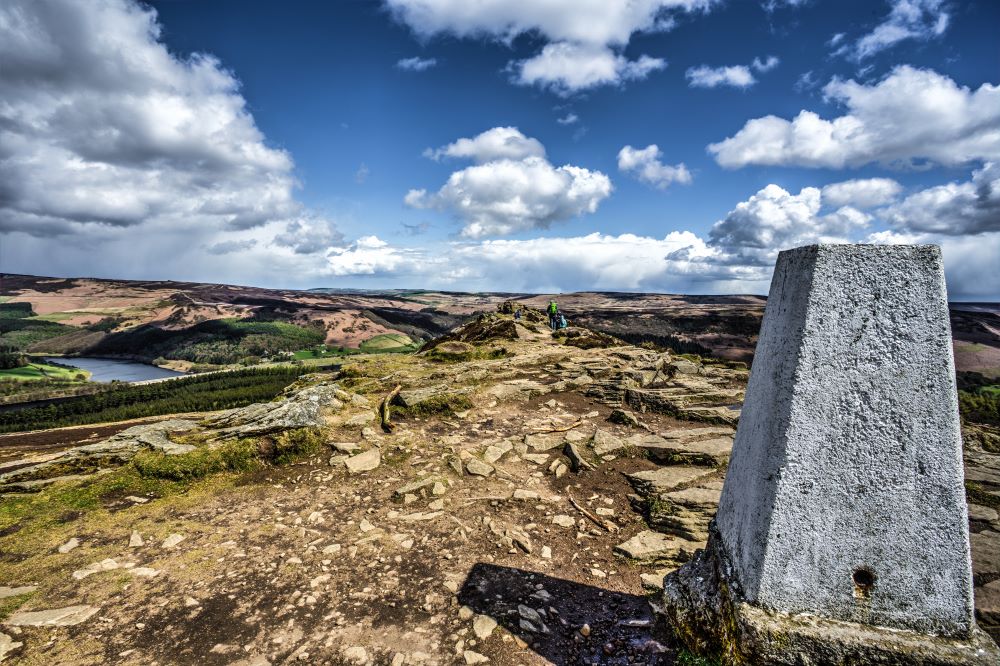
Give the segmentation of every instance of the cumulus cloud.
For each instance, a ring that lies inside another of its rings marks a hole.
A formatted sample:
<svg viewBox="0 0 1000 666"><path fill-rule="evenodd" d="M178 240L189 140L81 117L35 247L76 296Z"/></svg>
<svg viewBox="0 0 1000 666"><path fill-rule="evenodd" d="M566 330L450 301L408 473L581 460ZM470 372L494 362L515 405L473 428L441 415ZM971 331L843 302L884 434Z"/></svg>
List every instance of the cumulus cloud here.
<svg viewBox="0 0 1000 666"><path fill-rule="evenodd" d="M894 46L904 40L913 39L925 41L941 36L948 28L950 17L946 10L947 0L892 0L890 13L879 25L852 44L845 44L836 50L834 55L846 55L857 62ZM840 40L831 41L831 45L836 45Z"/></svg>
<svg viewBox="0 0 1000 666"><path fill-rule="evenodd" d="M881 81L871 84L834 79L823 88L826 99L846 105L848 113L829 121L814 112L803 110L791 121L773 116L751 119L735 135L708 147L718 163L726 168L739 168L750 164L837 168L855 167L874 162L889 165L913 166L923 161L955 166L975 160L1000 159L1000 86L984 83L976 91L957 84L948 77L929 70L900 65Z"/></svg>
<svg viewBox="0 0 1000 666"><path fill-rule="evenodd" d="M409 71L421 72L431 68L437 65L437 60L434 58L422 58L418 56L397 60L396 67L402 70Z"/></svg>
<svg viewBox="0 0 1000 666"><path fill-rule="evenodd" d="M650 73L666 67L666 60L645 55L631 61L607 47L566 42L547 44L537 56L511 64L514 82L523 85L537 85L564 96L583 90L603 85L619 84L626 81L646 78Z"/></svg>
<svg viewBox="0 0 1000 666"><path fill-rule="evenodd" d="M344 238L333 223L321 218L304 218L291 221L287 223L283 232L275 235L272 242L275 246L289 248L298 255L323 253L333 246L341 244Z"/></svg>
<svg viewBox="0 0 1000 666"><path fill-rule="evenodd" d="M770 184L737 206L713 226L709 234L710 244L727 254L727 261L755 265L772 264L779 250L814 243L848 242L852 233L867 226L870 217L855 208L844 206L829 214L821 214L822 194L818 188L805 187L796 196L775 184Z"/></svg>
<svg viewBox="0 0 1000 666"><path fill-rule="evenodd" d="M761 73L765 73L775 68L780 62L779 58L773 55L769 55L764 59L755 57L751 65L753 69Z"/></svg>
<svg viewBox="0 0 1000 666"><path fill-rule="evenodd" d="M860 209L866 209L887 204L894 200L902 189L901 185L893 179L885 178L871 178L867 179L855 179L826 185L822 189L822 198L824 203L835 207L850 206Z"/></svg>
<svg viewBox="0 0 1000 666"><path fill-rule="evenodd" d="M441 156L462 157L475 161L475 165L453 172L447 182L434 194L422 189L410 190L404 198L405 205L415 208L449 211L463 223L462 235L471 238L509 234L535 228L548 228L552 223L596 211L600 202L609 196L612 190L611 180L603 173L572 165L555 167L545 157L544 147L537 140L526 137L515 128L494 128L470 139L463 139L426 154L434 159Z"/></svg>
<svg viewBox="0 0 1000 666"><path fill-rule="evenodd" d="M371 276L388 273L394 273L401 277L414 272L421 272L421 267L428 264L428 260L419 253L408 249L393 247L373 234L362 237L345 247L329 249L326 259L327 264L325 273L335 276L362 275Z"/></svg>
<svg viewBox="0 0 1000 666"><path fill-rule="evenodd" d="M886 218L896 228L906 232L931 233L949 236L977 235L987 232L1000 232L1000 165L988 162L983 168L975 171L970 181L959 183L950 183L925 189L915 193L887 209Z"/></svg>
<svg viewBox="0 0 1000 666"><path fill-rule="evenodd" d="M683 162L676 165L666 165L661 162L662 153L656 144L652 144L643 149L636 149L629 145L622 148L618 154L618 167L621 171L632 174L641 181L659 189L665 189L672 183L691 184L692 176Z"/></svg>
<svg viewBox="0 0 1000 666"><path fill-rule="evenodd" d="M330 222L316 220L295 198L294 164L288 152L270 146L251 115L234 74L211 55L174 56L160 40L161 30L155 11L131 0L12 0L0 4L0 199L0 234L4 234L5 266L72 274L101 272L92 259L99 255L107 277L159 275L172 278L190 274L195 264L204 278L241 279L252 265L256 276L282 275L286 268L307 266L297 253L307 251L308 241L294 238L296 220L308 219L307 228L322 223L328 240L338 236ZM51 238L57 235L70 237L56 243Z"/></svg>
<svg viewBox="0 0 1000 666"><path fill-rule="evenodd" d="M545 148L538 140L526 136L515 127L495 127L472 138L461 138L451 144L435 149L426 149L423 156L436 160L443 158L469 159L478 163L483 163L501 159L520 160L529 157L545 157Z"/></svg>
<svg viewBox="0 0 1000 666"><path fill-rule="evenodd" d="M685 74L691 87L714 88L722 85L739 88L746 88L755 84L756 80L748 67L742 65L713 67L704 65L687 69Z"/></svg>
<svg viewBox="0 0 1000 666"><path fill-rule="evenodd" d="M660 32L672 28L678 14L708 11L718 0L633 0L629 2L579 2L575 0L479 0L475 2L456 2L452 0L383 0L396 19L424 38L445 34L463 38L483 38L499 40L509 44L520 35L539 35L547 42L538 54L525 60L509 63L515 82L527 85L537 85L565 94L602 85L616 85L631 79L641 79L665 65L662 60L645 55L629 61L621 53L636 32Z"/></svg>
<svg viewBox="0 0 1000 666"><path fill-rule="evenodd" d="M685 74L690 87L711 88L726 86L744 89L753 86L757 81L751 70L761 73L765 73L777 67L780 61L776 56L770 55L763 59L756 57L749 66L741 65L712 67L705 65L689 68Z"/></svg>
<svg viewBox="0 0 1000 666"><path fill-rule="evenodd" d="M185 220L244 229L295 214L299 207L293 196L292 158L285 152L268 146L247 109L237 81L213 56L195 55L185 60L173 57L159 41L160 28L154 11L124 0L97 0L83 4L64 0L12 0L0 6L0 125L4 149L0 161L0 229L19 230L32 234L71 233L84 225L132 226L154 219Z"/></svg>
<svg viewBox="0 0 1000 666"><path fill-rule="evenodd" d="M949 291L953 298L997 298L996 285L1000 284L1000 229L997 224L1000 186L997 168L990 163L974 173L970 182L928 188L898 202L900 185L890 179L859 179L830 184L822 188L804 187L797 194L771 183L735 206L702 237L689 231L672 231L662 238L627 234L613 235L597 233L575 237L450 242L445 250L374 247L384 266L396 263L384 276L405 274L412 283L442 288L495 290L560 291L597 289L711 293L766 293L774 262L780 250L815 243L932 243L942 245ZM370 262L357 262L358 274L371 275ZM346 265L339 266L340 275L351 275ZM889 231L875 226L889 224Z"/></svg>

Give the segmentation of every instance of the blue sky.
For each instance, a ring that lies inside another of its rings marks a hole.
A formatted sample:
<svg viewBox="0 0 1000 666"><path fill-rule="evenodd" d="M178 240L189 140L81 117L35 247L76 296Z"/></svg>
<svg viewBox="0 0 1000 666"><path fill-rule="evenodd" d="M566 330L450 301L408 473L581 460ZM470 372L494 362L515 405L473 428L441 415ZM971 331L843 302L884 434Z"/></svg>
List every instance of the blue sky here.
<svg viewBox="0 0 1000 666"><path fill-rule="evenodd" d="M1000 299L1000 83L999 4L935 0L888 0L879 2L644 0L625 3L558 0L399 0L344 2L157 1L139 5L129 0L12 0L0 24L0 94L13 101L0 114L0 244L3 271L110 277L213 280L271 286L417 287L534 291L595 289L764 293L777 250L812 242L929 242L942 244L953 298Z"/></svg>

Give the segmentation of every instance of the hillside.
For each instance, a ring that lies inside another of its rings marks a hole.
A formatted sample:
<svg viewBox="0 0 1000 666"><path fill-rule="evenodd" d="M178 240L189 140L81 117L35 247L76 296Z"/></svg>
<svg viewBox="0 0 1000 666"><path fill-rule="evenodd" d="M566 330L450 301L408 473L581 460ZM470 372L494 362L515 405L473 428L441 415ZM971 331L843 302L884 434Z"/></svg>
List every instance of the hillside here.
<svg viewBox="0 0 1000 666"><path fill-rule="evenodd" d="M7 457L0 468L0 580L0 628L10 639L1 645L18 663L331 664L692 664L655 622L650 606L664 575L702 546L719 497L748 373L736 363L705 361L642 348L574 326L553 337L531 311L520 322L499 314L484 315L440 338L421 354L353 356L339 371L303 376L276 400L206 415L183 415L140 425L124 423L94 439L94 426ZM1000 608L992 584L999 578L1000 457L971 442L965 452L980 622L997 636ZM0 447L12 454L24 436L0 436Z"/></svg>
<svg viewBox="0 0 1000 666"><path fill-rule="evenodd" d="M260 356L260 352L299 351L325 344L328 354L341 349L383 349L406 335L416 346L447 331L473 314L494 311L499 303L513 297L540 309L553 297L574 323L607 333L634 344L649 342L677 351L750 362L766 300L759 296L710 296L592 292L553 295L539 294L470 293L414 290L279 290L197 283L64 279L2 274L0 278L0 301L30 303L36 315L27 330L10 330L13 321L0 318L0 342L12 341L34 352L137 357L150 362L158 357L188 363L219 363ZM951 310L957 368L1000 377L1000 303L952 303ZM265 331L253 329L263 323Z"/></svg>

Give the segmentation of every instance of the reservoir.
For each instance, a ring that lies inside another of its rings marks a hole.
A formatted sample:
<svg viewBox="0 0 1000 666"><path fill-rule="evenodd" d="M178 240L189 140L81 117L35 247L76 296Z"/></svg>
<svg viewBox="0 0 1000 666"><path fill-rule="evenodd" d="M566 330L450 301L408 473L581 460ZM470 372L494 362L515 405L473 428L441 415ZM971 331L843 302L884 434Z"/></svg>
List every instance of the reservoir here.
<svg viewBox="0 0 1000 666"><path fill-rule="evenodd" d="M44 361L79 368L91 373L91 380L98 382L109 382L116 380L127 382L133 382L167 378L181 376L185 373L164 369L153 365L130 361L102 358L74 357L49 357Z"/></svg>

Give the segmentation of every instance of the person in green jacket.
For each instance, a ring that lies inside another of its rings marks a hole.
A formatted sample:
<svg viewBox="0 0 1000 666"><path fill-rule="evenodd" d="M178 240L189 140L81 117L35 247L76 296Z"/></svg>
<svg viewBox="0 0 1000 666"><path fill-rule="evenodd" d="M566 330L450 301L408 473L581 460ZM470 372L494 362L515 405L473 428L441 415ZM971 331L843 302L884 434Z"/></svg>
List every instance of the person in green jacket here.
<svg viewBox="0 0 1000 666"><path fill-rule="evenodd" d="M555 331L558 327L558 308L557 304L555 300L551 300L547 308L547 310L549 317L550 327Z"/></svg>

